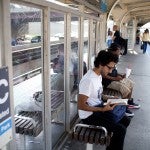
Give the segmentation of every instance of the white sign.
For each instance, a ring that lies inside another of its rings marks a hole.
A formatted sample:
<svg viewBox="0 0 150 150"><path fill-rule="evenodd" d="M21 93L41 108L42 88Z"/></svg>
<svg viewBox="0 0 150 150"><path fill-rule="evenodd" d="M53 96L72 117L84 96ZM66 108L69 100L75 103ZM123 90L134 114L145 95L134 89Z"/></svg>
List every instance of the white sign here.
<svg viewBox="0 0 150 150"><path fill-rule="evenodd" d="M8 73L8 68L6 67L2 67L4 68L0 68L0 148L3 148L12 138L12 123L10 109L10 97L9 90Z"/></svg>

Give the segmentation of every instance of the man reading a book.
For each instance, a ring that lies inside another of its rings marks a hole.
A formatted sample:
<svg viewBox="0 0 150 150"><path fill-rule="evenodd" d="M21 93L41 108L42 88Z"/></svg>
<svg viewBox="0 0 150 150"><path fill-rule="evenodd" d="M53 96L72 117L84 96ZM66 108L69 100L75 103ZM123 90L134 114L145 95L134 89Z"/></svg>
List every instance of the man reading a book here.
<svg viewBox="0 0 150 150"><path fill-rule="evenodd" d="M130 118L125 115L125 111L119 111L116 109L123 107L123 108L126 106L122 105L112 104L108 103L105 105L103 105L102 96L103 89L102 82L102 75L106 75L112 71L115 65L118 61L118 56L112 54L112 53L104 51L100 51L95 59L94 64L94 68L89 70L88 71L82 78L79 84L79 89L78 106L78 110L79 116L83 123L90 125L103 126L109 131L107 132L113 132L113 135L111 139L110 144L111 145L107 146L106 150L123 150L124 140L126 133L127 128L130 123ZM121 113L121 117L116 120L114 110L116 110L117 114Z"/></svg>

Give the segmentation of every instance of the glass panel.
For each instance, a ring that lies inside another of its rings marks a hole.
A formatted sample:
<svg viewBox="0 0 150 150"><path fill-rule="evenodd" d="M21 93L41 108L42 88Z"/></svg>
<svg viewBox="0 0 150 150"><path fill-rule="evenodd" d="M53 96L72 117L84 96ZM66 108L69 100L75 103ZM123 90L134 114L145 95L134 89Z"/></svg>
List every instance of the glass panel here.
<svg viewBox="0 0 150 150"><path fill-rule="evenodd" d="M97 38L97 43L98 41L97 45L96 54L98 50L99 52L100 50L100 33L101 35L100 30L100 22L96 25L98 25L98 29L97 34L98 35Z"/></svg>
<svg viewBox="0 0 150 150"><path fill-rule="evenodd" d="M93 40L92 45L93 43L92 47L93 47L91 51L91 67L93 67L95 55L96 55L96 23L94 20L93 25L93 33L92 42Z"/></svg>
<svg viewBox="0 0 150 150"><path fill-rule="evenodd" d="M51 100L52 126L52 140L53 146L55 145L64 132L65 130L65 118L64 91L64 52L65 54L64 47L64 14L59 12L53 11L50 14L50 30L51 36L50 34L51 50L50 52L51 56Z"/></svg>
<svg viewBox="0 0 150 150"><path fill-rule="evenodd" d="M97 27L96 29L97 25L96 27L96 22L93 22L93 45L94 43L93 48L92 56L96 54L96 33Z"/></svg>
<svg viewBox="0 0 150 150"><path fill-rule="evenodd" d="M89 56L88 52L89 42L89 20L85 19L84 22L84 42L83 57L84 65L83 70L83 74L85 74L88 66L88 60Z"/></svg>
<svg viewBox="0 0 150 150"><path fill-rule="evenodd" d="M79 59L78 55L79 56L78 44L79 36L78 38L79 34L78 36L79 21L78 17L74 16L72 16L71 19L71 44L70 61L70 90L71 99L70 108L70 120L72 121L75 116L76 116L77 112L77 93L78 89L79 75Z"/></svg>
<svg viewBox="0 0 150 150"><path fill-rule="evenodd" d="M16 138L17 150L25 150L34 149L39 150L43 149L42 114L42 85L41 68L42 64L41 55L42 51L41 46L42 48L41 37L42 33L41 26L42 25L41 20L41 15L42 11L39 9L11 3L10 5L11 17L11 29L12 41L11 43L12 47L13 69L13 79L14 87L13 85L14 97L15 123L16 131Z"/></svg>

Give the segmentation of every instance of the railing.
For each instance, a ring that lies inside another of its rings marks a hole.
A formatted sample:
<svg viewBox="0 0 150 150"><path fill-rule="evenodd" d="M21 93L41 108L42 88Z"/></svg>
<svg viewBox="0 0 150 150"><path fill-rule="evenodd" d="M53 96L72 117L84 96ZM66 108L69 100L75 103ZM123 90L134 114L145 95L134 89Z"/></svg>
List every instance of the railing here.
<svg viewBox="0 0 150 150"><path fill-rule="evenodd" d="M41 43L32 43L28 44L13 46L12 48L12 52L13 64L15 71L15 73L19 66L19 68L24 68L29 65L32 64L31 66L33 66L33 70L31 67L30 70L24 70L26 71L25 73L21 73L21 75L16 74L13 80L14 80L14 84L20 83L21 82L31 77L40 73L41 73L41 66L37 66L33 65L35 60L41 60L41 54L42 56L41 49ZM51 55L51 60L52 60L58 56L59 52L58 47L63 44L64 44L64 40L62 39L63 40L55 41L51 42L51 47L50 51ZM72 38L71 47L73 49L78 48L78 39L76 38ZM88 43L87 38L85 38L84 45L86 46ZM17 68L16 70L15 68L17 67ZM29 64L26 64L27 63Z"/></svg>

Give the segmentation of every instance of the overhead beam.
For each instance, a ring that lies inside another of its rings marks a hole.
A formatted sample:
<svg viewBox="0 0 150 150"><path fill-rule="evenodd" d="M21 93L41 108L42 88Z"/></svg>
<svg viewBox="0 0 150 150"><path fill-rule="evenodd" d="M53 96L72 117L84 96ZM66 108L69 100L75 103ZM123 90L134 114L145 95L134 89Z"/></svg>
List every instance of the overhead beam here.
<svg viewBox="0 0 150 150"><path fill-rule="evenodd" d="M137 14L129 14L132 16L136 16L134 17L141 16L149 16L149 14L145 13L139 14L141 13Z"/></svg>
<svg viewBox="0 0 150 150"><path fill-rule="evenodd" d="M132 3L128 3L127 5L128 9L132 9L136 7L141 7L150 6L150 2L144 2L143 0L140 2L136 2L136 4L133 0L134 3L130 4Z"/></svg>
<svg viewBox="0 0 150 150"><path fill-rule="evenodd" d="M130 15L136 16L141 15L148 15L149 17L150 13L150 10L146 10L144 11L143 9L142 11L138 11L130 12Z"/></svg>
<svg viewBox="0 0 150 150"><path fill-rule="evenodd" d="M150 9L150 6L145 6L147 7L138 7L128 10L124 15L121 20L121 24L122 24L126 16L127 18L128 14L129 16L131 12L138 11L146 9ZM144 17L143 18L144 20Z"/></svg>
<svg viewBox="0 0 150 150"><path fill-rule="evenodd" d="M83 5L88 8L100 14L103 12L99 9L97 9L99 8L89 3L85 0L74 0L72 1L77 2L81 5Z"/></svg>

